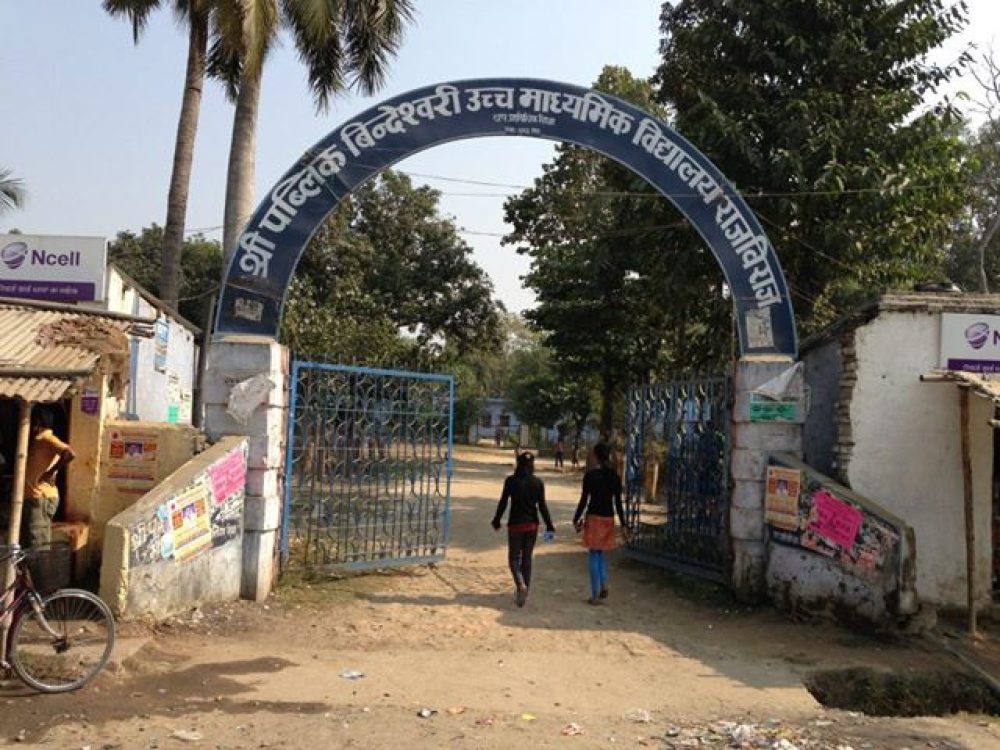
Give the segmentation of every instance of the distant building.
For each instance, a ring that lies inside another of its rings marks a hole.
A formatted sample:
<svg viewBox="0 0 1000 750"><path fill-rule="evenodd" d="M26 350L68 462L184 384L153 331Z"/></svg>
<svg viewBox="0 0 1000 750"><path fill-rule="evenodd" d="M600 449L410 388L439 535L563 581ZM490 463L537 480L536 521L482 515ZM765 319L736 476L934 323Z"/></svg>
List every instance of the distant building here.
<svg viewBox="0 0 1000 750"><path fill-rule="evenodd" d="M514 412L510 400L497 397L483 399L481 403L481 411L477 422L469 426L469 440L470 444L476 444L482 441L495 441L498 436L504 442L508 436L520 436L522 423Z"/></svg>

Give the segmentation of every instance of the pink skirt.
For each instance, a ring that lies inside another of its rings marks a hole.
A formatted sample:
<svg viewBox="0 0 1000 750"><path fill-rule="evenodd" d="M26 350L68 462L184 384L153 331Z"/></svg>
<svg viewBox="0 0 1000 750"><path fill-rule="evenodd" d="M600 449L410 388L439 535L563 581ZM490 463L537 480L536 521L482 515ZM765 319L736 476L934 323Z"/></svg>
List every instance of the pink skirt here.
<svg viewBox="0 0 1000 750"><path fill-rule="evenodd" d="M582 544L590 550L612 550L616 548L615 519L610 517L587 515L584 520Z"/></svg>

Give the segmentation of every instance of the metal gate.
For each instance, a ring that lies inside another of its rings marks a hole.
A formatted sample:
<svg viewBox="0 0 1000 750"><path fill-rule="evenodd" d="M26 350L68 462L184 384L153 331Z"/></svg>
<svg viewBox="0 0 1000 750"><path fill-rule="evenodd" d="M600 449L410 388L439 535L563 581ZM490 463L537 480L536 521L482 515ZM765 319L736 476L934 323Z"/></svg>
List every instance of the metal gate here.
<svg viewBox="0 0 1000 750"><path fill-rule="evenodd" d="M281 543L282 561L317 569L352 569L379 568L443 560L448 542L452 457L454 384L452 376L332 365L296 361L293 367Z"/></svg>
<svg viewBox="0 0 1000 750"><path fill-rule="evenodd" d="M687 379L634 388L627 399L627 439L625 477L628 521L633 533L626 549L631 556L656 564L718 580L726 580L729 566L729 541L728 537L730 381L725 377Z"/></svg>

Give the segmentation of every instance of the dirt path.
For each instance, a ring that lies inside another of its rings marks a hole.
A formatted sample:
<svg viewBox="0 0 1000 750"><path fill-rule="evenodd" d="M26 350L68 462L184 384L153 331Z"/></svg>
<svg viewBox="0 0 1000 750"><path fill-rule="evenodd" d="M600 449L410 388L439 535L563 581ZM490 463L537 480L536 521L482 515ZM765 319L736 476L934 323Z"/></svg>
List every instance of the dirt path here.
<svg viewBox="0 0 1000 750"><path fill-rule="evenodd" d="M731 747L734 740L761 740L745 747L925 747L1000 748L1000 725L977 715L935 719L875 719L821 708L803 686L803 678L818 668L872 664L904 669L953 666L924 648L881 645L828 625L793 624L769 609L750 611L736 606L723 592L615 557L611 572L611 596L606 607L588 607L585 556L569 526L580 476L542 471L560 534L555 544L539 545L532 594L525 609L516 608L506 566L504 537L488 527L498 491L512 454L459 453L453 490L452 546L446 563L434 568L322 581L286 583L266 606L242 602L207 609L145 632L134 626L125 629L137 637L123 642L121 667L84 691L70 696L26 696L15 687L0 692L0 745L22 738L15 746L157 748L382 747ZM339 676L346 669L365 673L355 681ZM421 708L437 712L428 718L418 717ZM574 725L583 734L563 736Z"/></svg>

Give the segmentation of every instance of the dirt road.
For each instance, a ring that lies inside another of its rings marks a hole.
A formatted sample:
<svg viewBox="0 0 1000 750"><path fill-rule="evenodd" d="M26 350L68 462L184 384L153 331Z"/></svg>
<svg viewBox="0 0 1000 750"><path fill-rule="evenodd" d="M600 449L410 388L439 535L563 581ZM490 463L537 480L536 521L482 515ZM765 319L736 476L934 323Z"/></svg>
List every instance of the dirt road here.
<svg viewBox="0 0 1000 750"><path fill-rule="evenodd" d="M0 746L78 748L297 748L716 747L835 748L1000 747L1000 723L982 716L911 719L875 719L818 706L802 682L819 669L870 664L901 669L952 667L942 656L916 645L884 645L832 626L792 623L771 609L742 609L719 590L616 557L611 568L611 595L605 607L588 607L585 556L569 526L580 476L542 470L559 530L557 542L539 546L531 595L525 609L516 608L505 560L504 537L488 527L503 476L510 471L511 453L459 453L453 490L452 544L447 562L435 568L320 581L287 581L267 604L237 603L200 610L151 629L127 625L117 668L80 693L66 696L30 696L15 686L0 690ZM357 679L342 677L346 669L364 673Z"/></svg>

